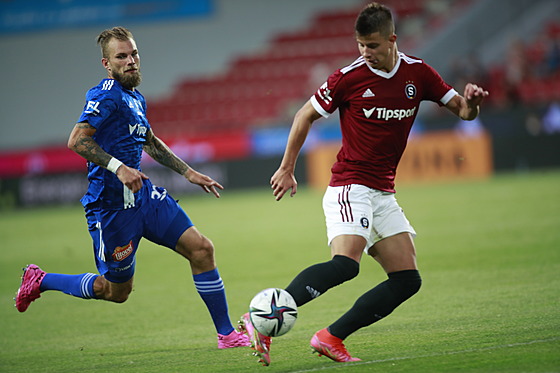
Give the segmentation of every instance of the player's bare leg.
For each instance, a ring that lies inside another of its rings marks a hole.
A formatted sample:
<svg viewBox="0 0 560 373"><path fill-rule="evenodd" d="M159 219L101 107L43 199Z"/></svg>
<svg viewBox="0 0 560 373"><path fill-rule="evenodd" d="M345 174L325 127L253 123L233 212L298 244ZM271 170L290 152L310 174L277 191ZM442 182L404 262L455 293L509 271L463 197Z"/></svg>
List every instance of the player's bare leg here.
<svg viewBox="0 0 560 373"><path fill-rule="evenodd" d="M386 273L396 272L406 270L417 270L416 252L411 233L405 232L384 239L378 242L369 250L369 254L380 263Z"/></svg>
<svg viewBox="0 0 560 373"><path fill-rule="evenodd" d="M236 347L249 346L250 342L248 336L241 331L235 330L231 323L228 312L228 306L225 294L224 285L216 267L214 254L215 250L212 242L198 231L195 227L193 226L184 231L177 243L175 250L189 261L194 282L198 292L205 303L212 318L218 334L218 348L223 349Z"/></svg>
<svg viewBox="0 0 560 373"><path fill-rule="evenodd" d="M331 245L331 256L342 255L350 258L354 260L359 263L362 257L364 249L366 245L366 240L364 237L356 235L339 235L332 240Z"/></svg>
<svg viewBox="0 0 560 373"><path fill-rule="evenodd" d="M132 291L133 285L133 281L134 277L123 283L117 283L109 281L103 277L101 275L95 279L93 286L96 298L105 300L117 303L122 303L126 301Z"/></svg>
<svg viewBox="0 0 560 373"><path fill-rule="evenodd" d="M178 240L175 250L189 261L193 275L209 271L215 269L216 265L214 255L214 247L212 242L205 236L200 233L196 227L192 226L185 231Z"/></svg>

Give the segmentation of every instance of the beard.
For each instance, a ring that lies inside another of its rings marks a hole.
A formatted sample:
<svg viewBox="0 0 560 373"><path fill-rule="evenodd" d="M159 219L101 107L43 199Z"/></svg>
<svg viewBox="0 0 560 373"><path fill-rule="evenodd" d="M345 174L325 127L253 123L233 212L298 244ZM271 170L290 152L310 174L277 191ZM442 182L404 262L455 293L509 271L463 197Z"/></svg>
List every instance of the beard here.
<svg viewBox="0 0 560 373"><path fill-rule="evenodd" d="M131 90L141 84L142 78L142 76L139 69L136 72L132 74L128 73L122 74L114 72L112 73L112 77L116 80L125 88L129 90Z"/></svg>

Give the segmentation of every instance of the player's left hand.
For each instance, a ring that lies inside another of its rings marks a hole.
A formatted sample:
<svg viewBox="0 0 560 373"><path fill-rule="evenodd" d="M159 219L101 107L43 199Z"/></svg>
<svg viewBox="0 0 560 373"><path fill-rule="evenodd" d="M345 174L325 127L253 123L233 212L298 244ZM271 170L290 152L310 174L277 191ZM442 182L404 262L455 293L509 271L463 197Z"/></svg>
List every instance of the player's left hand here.
<svg viewBox="0 0 560 373"><path fill-rule="evenodd" d="M189 168L184 176L192 183L200 186L206 193L210 193L210 192L214 194L216 198L221 197L217 189L223 190L224 188L223 186L214 180L210 177L199 172L191 168Z"/></svg>
<svg viewBox="0 0 560 373"><path fill-rule="evenodd" d="M468 106L476 106L480 104L484 98L488 96L490 93L477 85L472 83L468 83L465 87L463 96L467 101Z"/></svg>

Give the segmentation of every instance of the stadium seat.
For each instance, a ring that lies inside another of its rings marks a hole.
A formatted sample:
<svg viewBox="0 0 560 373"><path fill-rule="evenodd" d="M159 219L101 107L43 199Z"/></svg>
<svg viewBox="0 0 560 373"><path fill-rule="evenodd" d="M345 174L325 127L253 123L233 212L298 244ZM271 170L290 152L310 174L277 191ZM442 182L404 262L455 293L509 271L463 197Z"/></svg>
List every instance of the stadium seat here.
<svg viewBox="0 0 560 373"><path fill-rule="evenodd" d="M171 97L152 105L149 116L164 129L169 128L170 132L176 133L182 129L187 133L208 133L214 131L226 130L230 127L241 129L264 125L268 122L274 122L286 115L286 111L295 103L299 104L308 98L312 93L334 69L351 62L360 55L353 39L353 24L361 6L337 11L326 11L316 14L305 28L281 32L271 39L267 47L258 53L238 56L223 73L215 76L200 78L187 78L179 82ZM428 0L388 0L384 2L397 13L397 18L426 17ZM460 3L471 0L459 0L455 3Z"/></svg>

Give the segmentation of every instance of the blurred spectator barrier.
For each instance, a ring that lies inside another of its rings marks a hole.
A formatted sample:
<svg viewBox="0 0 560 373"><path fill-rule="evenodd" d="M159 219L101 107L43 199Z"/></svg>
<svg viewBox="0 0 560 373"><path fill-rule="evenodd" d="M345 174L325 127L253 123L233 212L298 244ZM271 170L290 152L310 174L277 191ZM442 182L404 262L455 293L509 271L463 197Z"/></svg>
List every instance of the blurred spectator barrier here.
<svg viewBox="0 0 560 373"><path fill-rule="evenodd" d="M492 161L492 148L490 136L484 130L472 136L465 136L453 131L437 131L416 136L410 139L405 152L398 167L396 180L397 184L401 182L434 181L442 181L458 179L483 178L491 176L493 170ZM336 158L336 154L340 148L340 142L322 144L309 151L307 157L308 182L312 187L323 189L328 185L330 178L330 169Z"/></svg>

